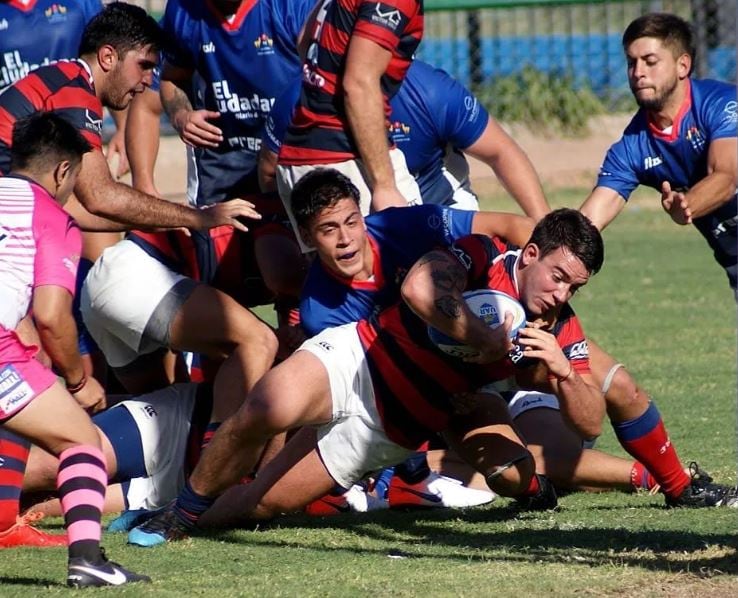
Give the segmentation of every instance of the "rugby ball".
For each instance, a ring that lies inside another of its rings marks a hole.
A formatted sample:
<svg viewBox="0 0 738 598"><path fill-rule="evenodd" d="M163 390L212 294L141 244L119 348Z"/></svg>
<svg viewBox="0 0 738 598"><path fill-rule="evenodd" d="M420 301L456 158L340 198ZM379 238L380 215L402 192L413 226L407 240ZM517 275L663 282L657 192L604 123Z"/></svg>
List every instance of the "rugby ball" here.
<svg viewBox="0 0 738 598"><path fill-rule="evenodd" d="M486 323L490 328L495 328L502 324L505 318L505 313L510 312L513 316L513 320L509 338L515 338L519 330L525 326L526 316L523 306L514 298L500 291L486 289L468 291L463 293L464 300L471 311ZM443 352L454 357L464 357L476 354L477 350L450 337L429 325L428 330L429 339Z"/></svg>

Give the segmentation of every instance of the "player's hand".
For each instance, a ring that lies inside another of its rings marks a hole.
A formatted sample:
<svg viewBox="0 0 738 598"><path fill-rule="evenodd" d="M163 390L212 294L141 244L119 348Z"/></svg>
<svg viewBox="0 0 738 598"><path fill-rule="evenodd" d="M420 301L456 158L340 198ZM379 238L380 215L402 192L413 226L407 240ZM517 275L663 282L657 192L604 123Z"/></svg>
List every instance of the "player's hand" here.
<svg viewBox="0 0 738 598"><path fill-rule="evenodd" d="M105 410L107 403L105 392L101 384L94 378L90 376L82 389L72 395L75 399L88 413L93 414Z"/></svg>
<svg viewBox="0 0 738 598"><path fill-rule="evenodd" d="M392 207L408 207L408 200L399 192L396 187L376 187L372 193L372 210L377 211Z"/></svg>
<svg viewBox="0 0 738 598"><path fill-rule="evenodd" d="M493 329L490 329L485 341L478 354L472 355L464 358L465 362L478 364L486 364L498 361L506 357L509 352L513 349L513 345L510 335L514 317L511 312L506 312L504 320L502 324Z"/></svg>
<svg viewBox="0 0 738 598"><path fill-rule="evenodd" d="M241 199L234 199L205 207L200 210L201 222L199 229L209 229L223 225L230 225L239 230L244 232L248 232L248 228L237 218L245 218L258 220L261 219L260 213L255 210L255 205L248 201Z"/></svg>
<svg viewBox="0 0 738 598"><path fill-rule="evenodd" d="M130 165L127 156L125 145L125 131L117 130L108 143L106 158L111 167L117 155L117 165L113 174L116 180L120 178L130 171Z"/></svg>
<svg viewBox="0 0 738 598"><path fill-rule="evenodd" d="M209 120L220 118L221 113L202 109L183 112L182 115L175 118L173 124L185 144L194 147L218 147L223 141L223 137L222 130L218 127L209 122Z"/></svg>
<svg viewBox="0 0 738 598"><path fill-rule="evenodd" d="M661 201L663 209L667 212L675 223L682 225L692 224L692 214L687 200L685 194L681 192L673 191L668 181L663 181L661 189L661 193L662 197Z"/></svg>
<svg viewBox="0 0 738 598"><path fill-rule="evenodd" d="M534 326L527 326L519 330L517 342L522 347L524 356L539 360L546 365L550 373L558 378L563 378L567 376L571 373L571 363L564 354L554 335L544 329Z"/></svg>

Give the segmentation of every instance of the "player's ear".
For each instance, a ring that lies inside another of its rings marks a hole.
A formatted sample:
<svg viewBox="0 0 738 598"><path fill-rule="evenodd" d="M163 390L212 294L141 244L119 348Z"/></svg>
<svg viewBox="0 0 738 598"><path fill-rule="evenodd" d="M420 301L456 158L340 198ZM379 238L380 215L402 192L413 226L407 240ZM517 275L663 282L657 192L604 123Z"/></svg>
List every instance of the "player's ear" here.
<svg viewBox="0 0 738 598"><path fill-rule="evenodd" d="M114 47L106 44L100 47L97 51L97 57L99 66L103 69L104 72L109 72L115 66L118 56L118 54Z"/></svg>
<svg viewBox="0 0 738 598"><path fill-rule="evenodd" d="M57 163L53 171L54 182L56 189L60 188L71 174L72 170L72 164L67 160L63 160Z"/></svg>
<svg viewBox="0 0 738 598"><path fill-rule="evenodd" d="M688 53L684 53L677 58L677 74L680 79L684 79L688 77L691 71L692 63L691 57Z"/></svg>
<svg viewBox="0 0 738 598"><path fill-rule="evenodd" d="M540 249L534 242L526 244L521 253L521 262L524 267L535 261L540 257Z"/></svg>

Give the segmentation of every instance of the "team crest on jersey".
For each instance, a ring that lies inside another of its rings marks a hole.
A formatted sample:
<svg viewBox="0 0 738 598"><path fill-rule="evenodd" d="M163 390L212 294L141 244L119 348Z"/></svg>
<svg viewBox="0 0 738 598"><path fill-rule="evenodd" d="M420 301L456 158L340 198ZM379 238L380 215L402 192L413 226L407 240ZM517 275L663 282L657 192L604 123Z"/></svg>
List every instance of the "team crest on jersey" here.
<svg viewBox="0 0 738 598"><path fill-rule="evenodd" d="M273 43L274 45L273 39L266 34L267 33L263 33L254 41L254 45L257 50L257 55L269 55L274 54Z"/></svg>
<svg viewBox="0 0 738 598"><path fill-rule="evenodd" d="M392 139L394 143L397 143L410 140L410 136L411 126L399 121L395 121L391 122L388 128Z"/></svg>
<svg viewBox="0 0 738 598"><path fill-rule="evenodd" d="M58 3L54 3L44 11L45 16L50 23L58 23L66 21L67 17L67 7L63 5Z"/></svg>
<svg viewBox="0 0 738 598"><path fill-rule="evenodd" d="M705 145L705 139L702 133L696 126L691 126L688 130L686 134L686 138L690 143L693 148L697 153L703 150Z"/></svg>

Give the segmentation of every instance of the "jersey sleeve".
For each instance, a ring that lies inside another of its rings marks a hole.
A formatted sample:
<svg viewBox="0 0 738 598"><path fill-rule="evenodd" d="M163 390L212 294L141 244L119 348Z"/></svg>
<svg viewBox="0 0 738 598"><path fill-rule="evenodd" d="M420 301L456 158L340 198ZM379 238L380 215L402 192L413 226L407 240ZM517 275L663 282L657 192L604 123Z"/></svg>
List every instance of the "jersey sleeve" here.
<svg viewBox="0 0 738 598"><path fill-rule="evenodd" d="M80 231L75 222L60 210L55 210L56 205L48 207L39 202L34 215L34 233L37 250L34 263L34 287L50 285L61 287L69 291L71 295L75 295L75 287L78 264L82 244Z"/></svg>
<svg viewBox="0 0 738 598"><path fill-rule="evenodd" d="M442 72L439 78L438 84L444 93L440 95L443 105L440 110L435 110L434 113L444 118L439 125L443 140L460 149L465 149L472 145L481 137L489 121L489 114L473 94L455 79Z"/></svg>
<svg viewBox="0 0 738 598"><path fill-rule="evenodd" d="M414 0L386 0L378 2L367 0L362 0L359 5L357 18L353 33L370 40L389 51L396 50L401 38L412 19L419 9L418 2Z"/></svg>
<svg viewBox="0 0 738 598"><path fill-rule="evenodd" d="M173 66L185 69L195 69L195 65L194 58L189 51L180 41L188 39L190 33L187 29L185 19L188 11L184 9L179 1L175 0L169 0L166 5L165 12L160 24L165 35L167 42L162 52L163 59Z"/></svg>
<svg viewBox="0 0 738 598"><path fill-rule="evenodd" d="M630 165L628 159L628 150L625 137L610 147L600 168L597 181L597 186L607 187L615 191L627 201L630 195L639 184L637 174Z"/></svg>
<svg viewBox="0 0 738 598"><path fill-rule="evenodd" d="M279 153L282 142L292 118L292 115L300 97L301 83L297 78L275 101L268 115L265 120L262 142L269 150L275 153Z"/></svg>
<svg viewBox="0 0 738 598"><path fill-rule="evenodd" d="M706 116L709 128L709 137L711 141L716 139L727 138L735 138L737 135L736 127L738 123L738 104L736 101L736 91L734 85L727 88L722 88L714 94L710 102L706 104Z"/></svg>

